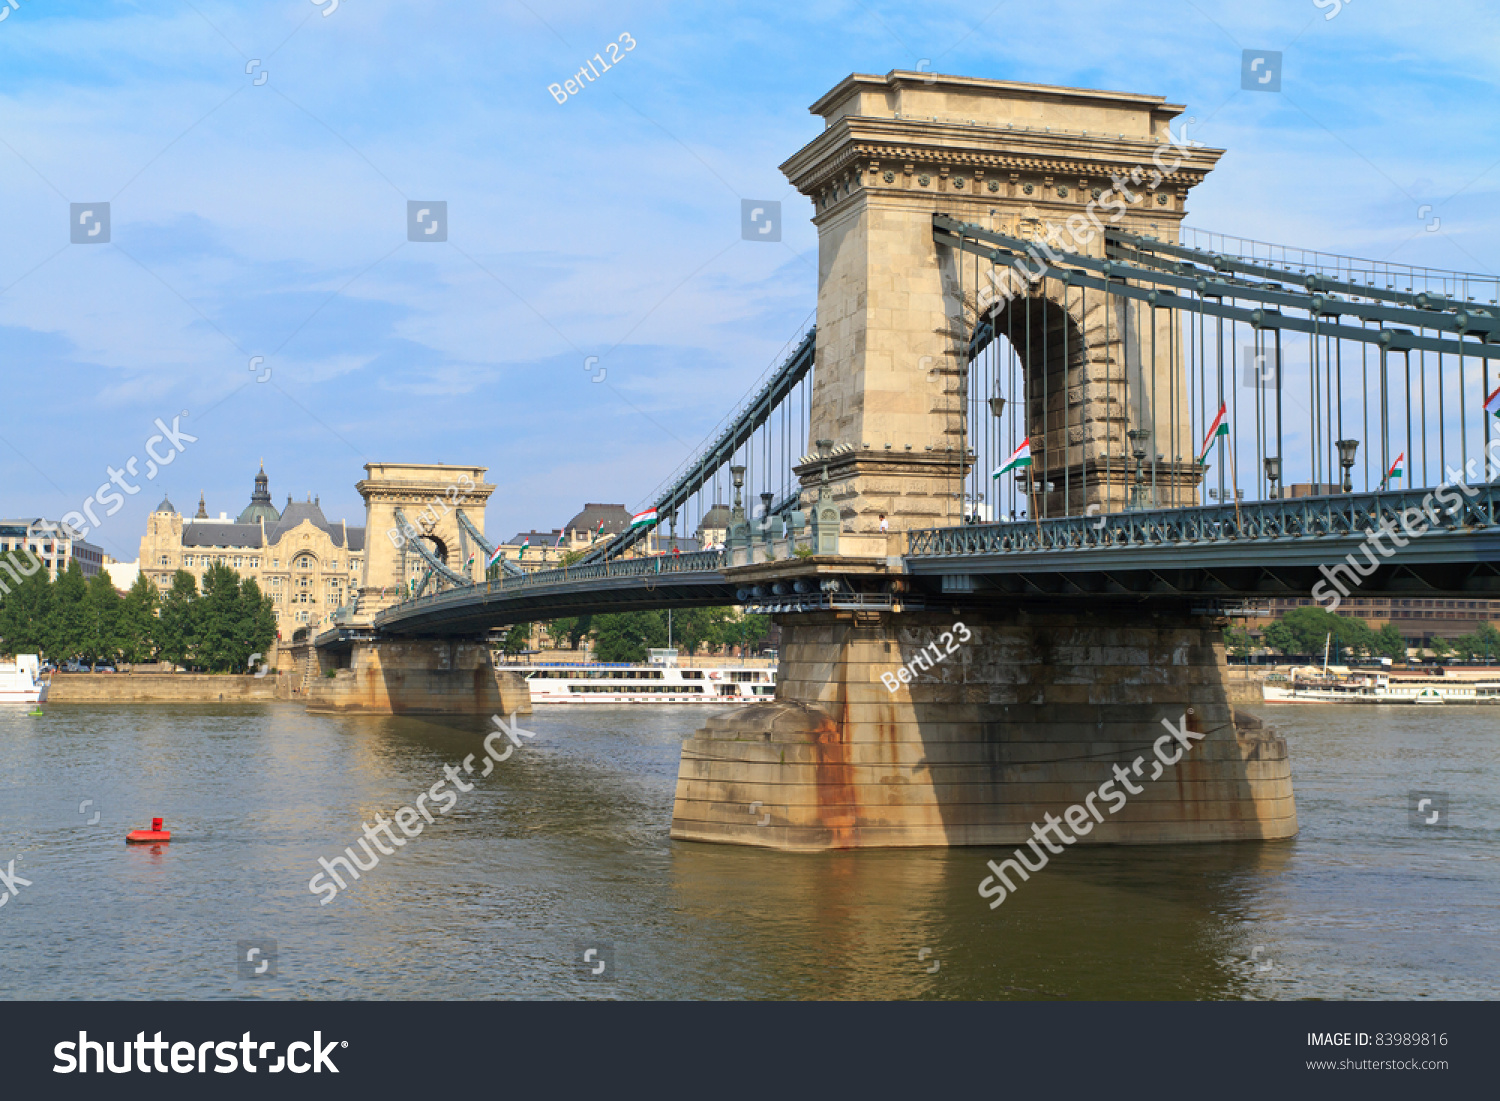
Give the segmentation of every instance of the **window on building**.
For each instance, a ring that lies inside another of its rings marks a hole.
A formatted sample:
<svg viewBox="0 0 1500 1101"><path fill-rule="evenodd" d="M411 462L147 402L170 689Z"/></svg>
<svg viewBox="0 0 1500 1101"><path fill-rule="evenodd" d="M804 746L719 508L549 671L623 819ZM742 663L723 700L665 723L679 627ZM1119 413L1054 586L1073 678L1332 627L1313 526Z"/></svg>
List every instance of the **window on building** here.
<svg viewBox="0 0 1500 1101"><path fill-rule="evenodd" d="M170 559L168 555L161 555L159 564L162 566L170 566Z"/></svg>

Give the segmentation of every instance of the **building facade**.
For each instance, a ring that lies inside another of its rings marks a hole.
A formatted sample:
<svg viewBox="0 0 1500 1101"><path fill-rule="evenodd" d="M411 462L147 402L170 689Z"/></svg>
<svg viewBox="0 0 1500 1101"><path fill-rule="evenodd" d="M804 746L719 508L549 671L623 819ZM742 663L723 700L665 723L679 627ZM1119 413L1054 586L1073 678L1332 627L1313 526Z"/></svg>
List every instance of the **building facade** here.
<svg viewBox="0 0 1500 1101"><path fill-rule="evenodd" d="M497 546L502 558L518 564L524 570L552 569L560 565L564 556L574 551L585 551L628 529L632 516L623 504L605 503L587 503L584 508L560 528L547 531L518 532L511 540ZM678 553L690 553L701 545L697 539L680 537L674 541L668 533L655 527L625 553L624 557L635 557L672 553L674 546Z"/></svg>
<svg viewBox="0 0 1500 1101"><path fill-rule="evenodd" d="M177 570L185 570L201 584L207 569L216 561L255 581L272 601L279 637L289 640L296 627L326 624L336 609L354 600L362 580L366 529L326 519L315 496L302 503L289 499L280 512L271 503L266 473L260 468L248 506L232 521L225 512L211 519L201 496L196 516L185 518L165 499L148 518L139 559L140 570L165 595Z"/></svg>
<svg viewBox="0 0 1500 1101"><path fill-rule="evenodd" d="M85 577L92 577L103 569L105 555L102 549L85 541L77 530L62 521L52 521L41 518L0 520L0 552L30 550L48 571L50 578L55 581L59 575L67 571L72 560L78 562Z"/></svg>
<svg viewBox="0 0 1500 1101"><path fill-rule="evenodd" d="M1388 622L1394 623L1410 646L1423 646L1436 637L1451 639L1474 633L1484 624L1500 627L1500 600L1467 598L1438 598L1387 595L1383 596L1354 596L1342 599L1336 611L1341 617L1362 619L1372 630L1378 630ZM1276 597L1260 603L1264 613L1247 619L1246 626L1256 633L1300 606L1322 606L1309 597Z"/></svg>

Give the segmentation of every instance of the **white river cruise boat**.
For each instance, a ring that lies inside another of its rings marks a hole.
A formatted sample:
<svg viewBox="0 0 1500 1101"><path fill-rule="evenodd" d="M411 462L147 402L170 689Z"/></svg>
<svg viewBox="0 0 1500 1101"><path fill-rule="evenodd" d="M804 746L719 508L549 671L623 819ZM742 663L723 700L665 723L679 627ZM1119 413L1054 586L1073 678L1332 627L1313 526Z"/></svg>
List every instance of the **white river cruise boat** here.
<svg viewBox="0 0 1500 1101"><path fill-rule="evenodd" d="M36 704L45 701L48 685L41 680L39 655L35 654L20 654L10 659L0 658L0 704Z"/></svg>
<svg viewBox="0 0 1500 1101"><path fill-rule="evenodd" d="M1382 674L1365 675L1350 674L1290 678L1279 682L1267 680L1262 687L1264 700L1269 703L1365 703L1429 705L1452 704L1500 703L1500 681L1479 681L1445 677L1409 677L1395 678Z"/></svg>
<svg viewBox="0 0 1500 1101"><path fill-rule="evenodd" d="M651 663L565 663L505 664L500 668L517 673L527 680L533 704L745 704L772 699L775 693L775 667L718 666L689 668L676 666L675 661L653 650Z"/></svg>

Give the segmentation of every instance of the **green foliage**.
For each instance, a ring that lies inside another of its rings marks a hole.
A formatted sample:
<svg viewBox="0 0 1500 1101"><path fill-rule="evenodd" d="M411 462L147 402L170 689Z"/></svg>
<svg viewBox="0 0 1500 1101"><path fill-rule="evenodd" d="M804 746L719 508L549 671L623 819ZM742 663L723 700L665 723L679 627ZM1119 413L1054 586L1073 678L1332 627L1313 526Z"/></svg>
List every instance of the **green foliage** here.
<svg viewBox="0 0 1500 1101"><path fill-rule="evenodd" d="M561 557L559 561L559 565L565 567L573 565L580 561L585 555L586 551L581 548L567 551Z"/></svg>
<svg viewBox="0 0 1500 1101"><path fill-rule="evenodd" d="M596 637L595 660L610 662L644 662L647 648L665 646L666 634L664 616L658 612L626 612L595 616L594 623Z"/></svg>
<svg viewBox="0 0 1500 1101"><path fill-rule="evenodd" d="M83 610L83 645L80 652L90 663L104 662L111 664L118 661L121 648L119 634L119 614L121 599L107 573L102 571L87 581Z"/></svg>
<svg viewBox="0 0 1500 1101"><path fill-rule="evenodd" d="M569 649L577 650L583 638L589 634L592 626L592 615L581 617L565 617L551 621L545 625L548 634L553 641L554 646L565 643Z"/></svg>
<svg viewBox="0 0 1500 1101"><path fill-rule="evenodd" d="M1229 654L1235 657L1247 657L1254 646L1254 642L1248 630L1241 626L1227 626L1224 630L1224 641Z"/></svg>
<svg viewBox="0 0 1500 1101"><path fill-rule="evenodd" d="M1343 658L1374 649L1374 635L1363 620L1335 615L1319 607L1309 605L1296 608L1265 628L1261 636L1266 645L1282 654L1303 654L1321 658L1330 633L1334 647L1329 656Z"/></svg>
<svg viewBox="0 0 1500 1101"><path fill-rule="evenodd" d="M701 647L721 645L725 625L731 617L731 609L722 607L684 609L676 612L673 617L673 642L689 655L695 655Z"/></svg>
<svg viewBox="0 0 1500 1101"><path fill-rule="evenodd" d="M175 665L187 664L188 656L196 650L197 635L194 605L198 595L196 579L190 574L180 569L174 573L171 587L161 602L157 641L160 659Z"/></svg>
<svg viewBox="0 0 1500 1101"><path fill-rule="evenodd" d="M1500 633L1490 623L1483 623L1475 633L1454 640L1455 649L1466 658L1492 658L1500 656Z"/></svg>
<svg viewBox="0 0 1500 1101"><path fill-rule="evenodd" d="M1379 631L1374 633L1372 650L1377 654L1397 660L1404 660L1406 656L1406 642L1397 626L1389 621L1383 625Z"/></svg>
<svg viewBox="0 0 1500 1101"><path fill-rule="evenodd" d="M72 658L87 656L90 634L86 604L88 586L78 562L75 558L54 584L52 605L49 623L47 652L55 657Z"/></svg>
<svg viewBox="0 0 1500 1101"><path fill-rule="evenodd" d="M808 545L797 545L792 552L797 559L804 559L813 557L816 553L812 547Z"/></svg>
<svg viewBox="0 0 1500 1101"><path fill-rule="evenodd" d="M1428 647L1436 657L1443 658L1451 654L1454 648L1448 641L1439 636L1434 636L1429 643Z"/></svg>
<svg viewBox="0 0 1500 1101"><path fill-rule="evenodd" d="M8 591L0 593L0 652L21 653L50 653L50 632L53 586L48 574L35 556L11 552L0 559L0 582ZM29 576L24 572L28 569L33 570Z"/></svg>
<svg viewBox="0 0 1500 1101"><path fill-rule="evenodd" d="M516 654L529 648L532 631L532 623L517 623L509 627L501 650L507 654Z"/></svg>
<svg viewBox="0 0 1500 1101"><path fill-rule="evenodd" d="M132 663L148 662L156 656L157 621L155 615L160 601L156 588L145 574L139 574L125 597L121 600L118 612L118 638L123 660Z"/></svg>

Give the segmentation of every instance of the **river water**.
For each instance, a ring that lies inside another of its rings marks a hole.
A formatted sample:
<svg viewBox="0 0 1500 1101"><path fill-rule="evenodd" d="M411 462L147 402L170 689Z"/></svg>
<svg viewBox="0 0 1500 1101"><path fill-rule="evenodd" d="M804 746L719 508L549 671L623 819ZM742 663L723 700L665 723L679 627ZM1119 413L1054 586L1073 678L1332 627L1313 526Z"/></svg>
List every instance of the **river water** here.
<svg viewBox="0 0 1500 1101"><path fill-rule="evenodd" d="M1292 842L1067 850L992 913L976 891L993 850L870 851L800 856L668 840L680 744L714 709L683 706L543 709L520 723L535 734L434 823L324 905L308 881L361 835L361 823L413 802L479 746L485 731L472 722L306 715L296 704L220 706L51 706L41 718L0 707L0 868L27 880L0 909L0 996L11 998L674 998L1065 999L1490 998L1500 989L1500 709L1269 705L1259 709L1290 741L1302 834ZM1448 825L1411 825L1410 791L1447 792ZM122 835L161 815L174 838L166 847L125 846ZM262 951L242 964L246 940Z"/></svg>

